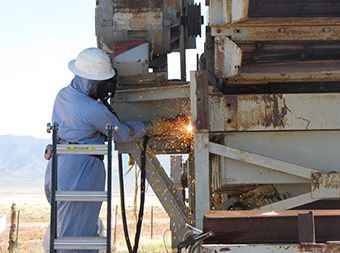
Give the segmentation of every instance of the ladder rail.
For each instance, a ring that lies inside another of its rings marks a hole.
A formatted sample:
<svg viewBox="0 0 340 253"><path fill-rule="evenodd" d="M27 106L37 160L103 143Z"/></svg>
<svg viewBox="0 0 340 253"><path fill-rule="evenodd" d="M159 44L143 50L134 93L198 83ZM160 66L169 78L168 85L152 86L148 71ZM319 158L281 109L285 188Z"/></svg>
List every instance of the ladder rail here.
<svg viewBox="0 0 340 253"><path fill-rule="evenodd" d="M52 145L53 143L52 153L51 184L51 201L50 228L50 253L54 253L55 252L54 247L54 242L57 235L57 204L55 200L56 196L55 194L57 190L57 182L58 184L57 175L58 177L57 168L58 164L57 163L57 141L58 125L54 122L52 126L51 125L52 131Z"/></svg>
<svg viewBox="0 0 340 253"><path fill-rule="evenodd" d="M108 143L107 154L107 176L108 174L107 183L107 195L108 193L107 200L107 253L111 253L111 210L112 202L111 204L112 186L112 133L113 127L111 124L107 124Z"/></svg>
<svg viewBox="0 0 340 253"><path fill-rule="evenodd" d="M69 249L73 250L84 249L106 249L107 253L111 253L111 223L112 191L112 152L113 126L107 123L106 128L108 145L102 144L58 144L58 125L54 121L53 125L48 124L48 132L52 131L52 142L53 146L52 151L51 188L51 202L50 225L50 253L56 253L56 249ZM95 202L107 201L107 237L57 237L57 203L61 201L69 201L74 202L78 201ZM62 154L77 155L107 155L107 191L58 191L58 155Z"/></svg>

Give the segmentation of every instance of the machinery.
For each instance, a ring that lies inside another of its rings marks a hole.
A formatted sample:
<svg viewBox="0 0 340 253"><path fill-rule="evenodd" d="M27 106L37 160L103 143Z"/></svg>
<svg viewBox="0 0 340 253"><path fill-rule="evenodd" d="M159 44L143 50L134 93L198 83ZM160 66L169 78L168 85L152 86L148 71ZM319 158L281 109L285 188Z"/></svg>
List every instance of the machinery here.
<svg viewBox="0 0 340 253"><path fill-rule="evenodd" d="M150 139L149 146L155 153L148 154L146 165L146 178L170 217L174 248L185 240L191 225L206 232L212 232L216 235L205 240L201 248L202 252L340 252L340 246L333 241L340 241L340 173L338 152L340 140L340 49L340 2L333 0L212 0L206 2L209 13L204 52L199 59L197 71L191 72L190 83L185 80L185 49L194 47L194 37L201 34L201 22L200 5L176 0L117 1L113 0L98 0L96 12L96 30L99 46L112 54L113 61L120 74L120 86L112 105L122 120L137 119L147 121L159 116L170 118L180 114L191 119L194 130L194 141L187 136L170 135ZM189 153L189 159L178 167L184 183L179 187L167 176L155 155L160 154L178 154ZM182 80L167 80L166 54L175 51L181 52ZM115 146L119 153L130 153L140 165L141 144L130 143ZM188 194L182 194L183 188L188 188Z"/></svg>

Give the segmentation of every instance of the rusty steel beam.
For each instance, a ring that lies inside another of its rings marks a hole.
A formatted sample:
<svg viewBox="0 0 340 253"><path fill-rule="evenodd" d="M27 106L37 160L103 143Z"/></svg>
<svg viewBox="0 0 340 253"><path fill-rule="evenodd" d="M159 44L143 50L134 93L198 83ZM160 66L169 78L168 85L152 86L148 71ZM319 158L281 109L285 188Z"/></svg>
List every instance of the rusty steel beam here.
<svg viewBox="0 0 340 253"><path fill-rule="evenodd" d="M263 211L255 210L253 211L210 211L204 214L203 226L204 232L211 231L215 233L215 237L211 238L208 243L215 243L240 244L245 243L249 244L256 243L299 243L298 226L298 214L307 214L309 210ZM336 241L340 240L340 210L314 210L315 230L315 240L319 243L330 241Z"/></svg>
<svg viewBox="0 0 340 253"><path fill-rule="evenodd" d="M225 24L211 25L211 32L212 36L227 36L236 41L333 41L340 40L340 18L321 18L287 19L266 18L268 19L251 19L242 22Z"/></svg>
<svg viewBox="0 0 340 253"><path fill-rule="evenodd" d="M192 82L190 86L191 91L191 100L192 122L193 125L196 130L205 130L209 128L209 119L208 96L208 75L206 71L199 72L195 72L195 81Z"/></svg>
<svg viewBox="0 0 340 253"><path fill-rule="evenodd" d="M340 80L340 72L338 71L307 72L303 73L296 73L290 72L285 71L284 73L242 73L238 75L233 76L227 80L229 84L240 84L238 85L247 84L267 84L271 82L281 82L279 83L288 82L309 82L332 81L336 81Z"/></svg>
<svg viewBox="0 0 340 253"><path fill-rule="evenodd" d="M239 245L225 244L211 245L206 244L202 246L202 253L251 253L286 253L340 253L340 244L337 242L333 242L331 243L319 243L297 244L245 244Z"/></svg>
<svg viewBox="0 0 340 253"><path fill-rule="evenodd" d="M248 17L257 18L283 17L287 18L310 17L337 17L340 10L340 2L337 0L308 0L308 2L305 0L249 0Z"/></svg>
<svg viewBox="0 0 340 253"><path fill-rule="evenodd" d="M248 95L227 95L213 94L209 95L209 107L210 131L214 132L245 131L300 130L338 130L340 125L340 111L335 109L340 107L340 93L331 94L325 93L323 94L270 94Z"/></svg>
<svg viewBox="0 0 340 253"><path fill-rule="evenodd" d="M323 82L289 82L273 83L269 83L265 85L261 84L242 85L236 84L230 84L227 82L221 82L219 87L220 91L224 94L234 95L268 94L298 94L317 93L321 94L328 93L340 93L340 81L328 82Z"/></svg>

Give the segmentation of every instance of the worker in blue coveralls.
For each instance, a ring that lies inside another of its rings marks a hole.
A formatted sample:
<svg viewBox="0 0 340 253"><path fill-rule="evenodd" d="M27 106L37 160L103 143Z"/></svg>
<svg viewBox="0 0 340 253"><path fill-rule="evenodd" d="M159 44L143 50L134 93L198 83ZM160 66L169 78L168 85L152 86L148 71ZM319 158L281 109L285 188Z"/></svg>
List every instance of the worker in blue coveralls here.
<svg viewBox="0 0 340 253"><path fill-rule="evenodd" d="M114 141L118 143L136 141L152 131L150 125L140 121L120 122L116 115L107 108L106 100L114 95L117 82L115 78L117 74L111 63L110 58L106 52L97 48L89 48L82 51L75 60L70 61L68 67L75 75L69 86L61 89L55 100L52 117L52 122L58 123L58 143L63 144L103 144L106 138L106 124L111 123L118 130L113 134ZM58 160L58 191L104 191L105 185L105 170L102 157L87 155L59 155ZM102 202L58 202L57 215L58 224L57 233L58 237L79 236L97 236L98 227L97 222ZM45 192L49 203L51 196L51 159L48 164L45 176ZM64 250L59 252L84 252L88 253L97 251L84 251Z"/></svg>

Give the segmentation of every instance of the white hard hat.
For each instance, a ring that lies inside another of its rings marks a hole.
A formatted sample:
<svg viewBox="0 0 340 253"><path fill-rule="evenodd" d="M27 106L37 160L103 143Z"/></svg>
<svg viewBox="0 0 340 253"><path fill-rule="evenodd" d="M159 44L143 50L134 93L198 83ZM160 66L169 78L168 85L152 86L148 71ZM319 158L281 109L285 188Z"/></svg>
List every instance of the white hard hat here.
<svg viewBox="0 0 340 253"><path fill-rule="evenodd" d="M110 58L104 50L97 48L87 48L79 53L76 59L69 62L68 66L71 71L75 74L81 77L91 80L106 80L112 78L116 74L111 64Z"/></svg>

